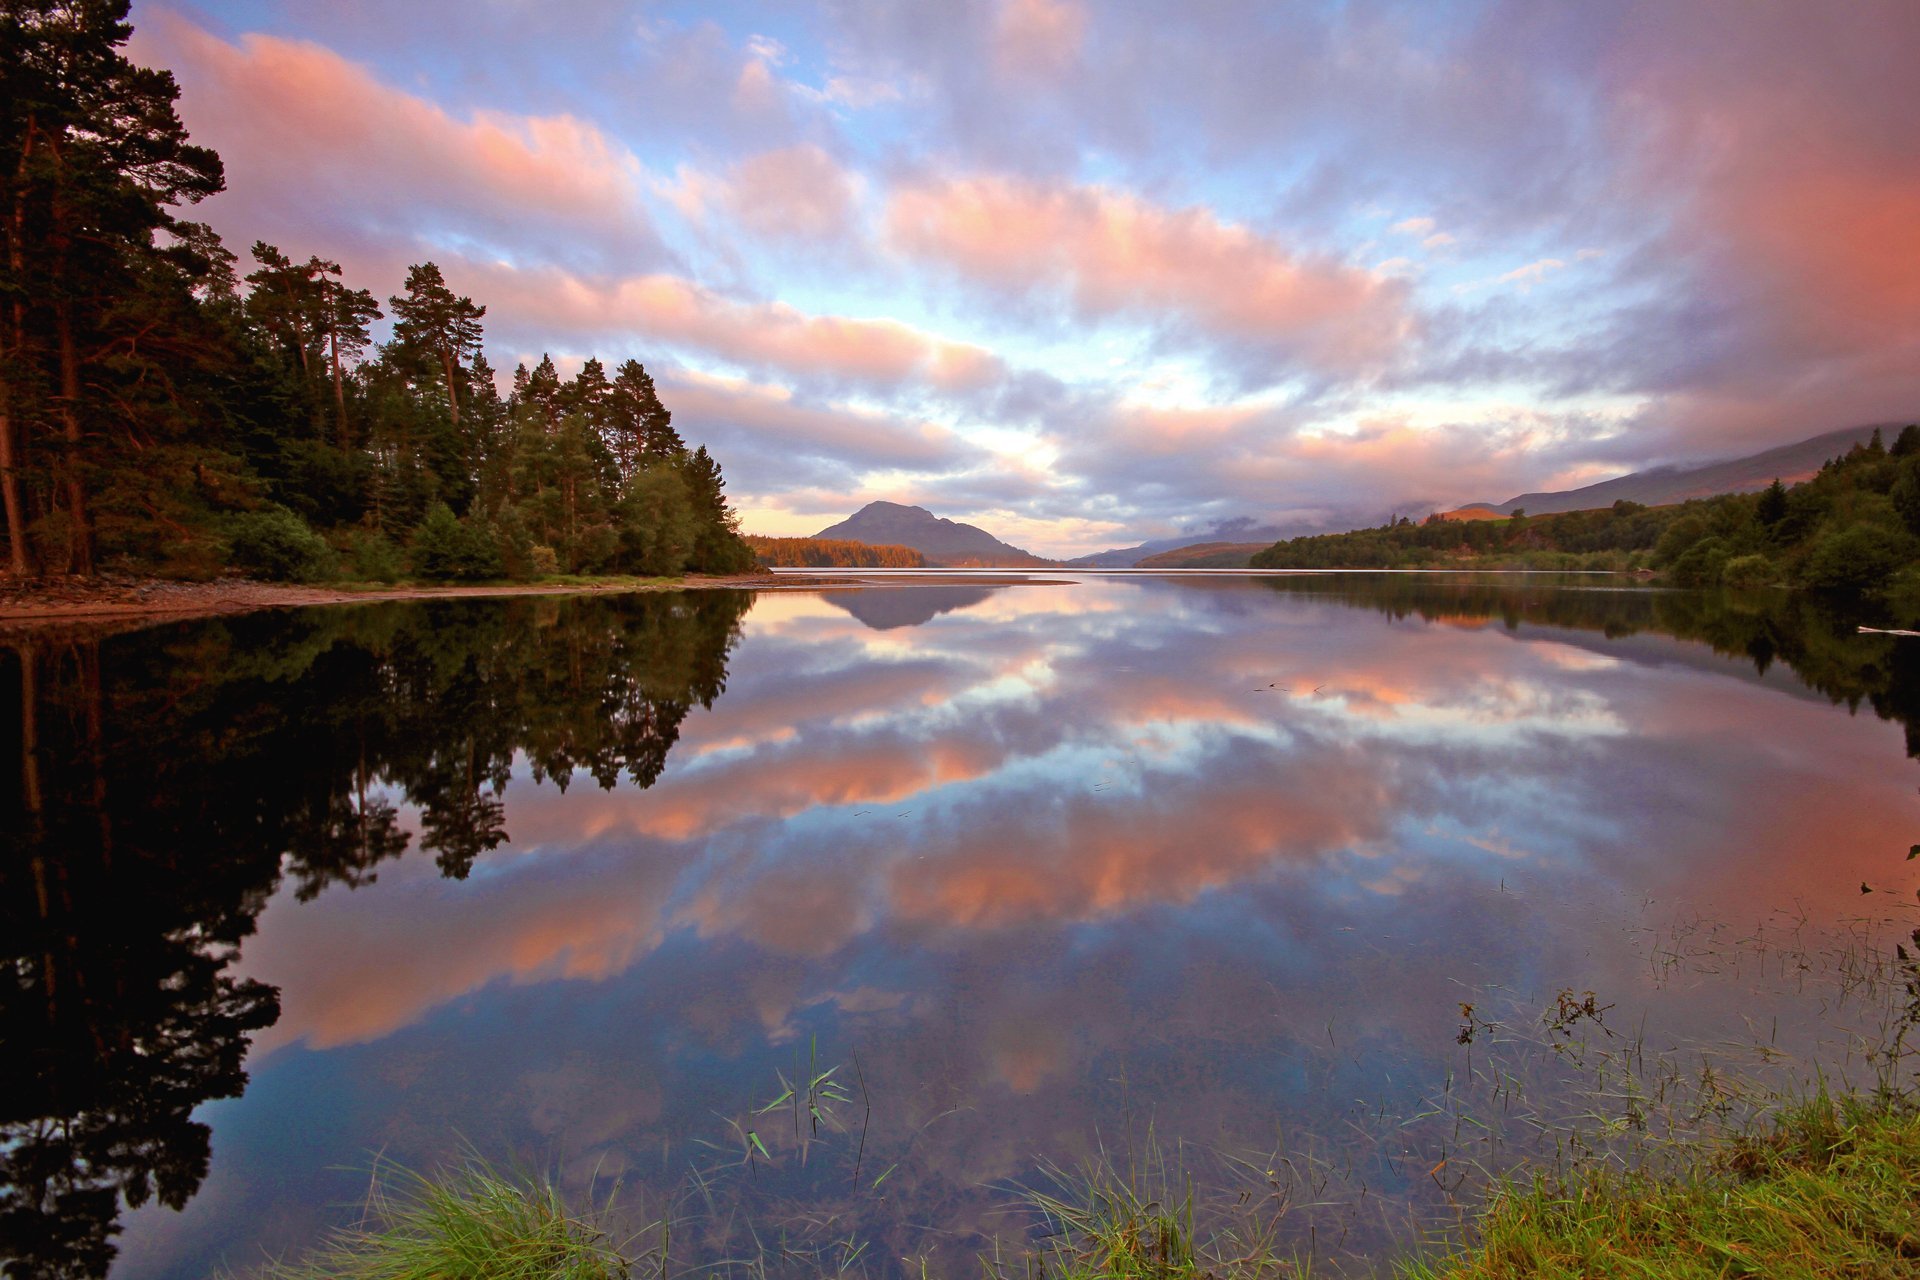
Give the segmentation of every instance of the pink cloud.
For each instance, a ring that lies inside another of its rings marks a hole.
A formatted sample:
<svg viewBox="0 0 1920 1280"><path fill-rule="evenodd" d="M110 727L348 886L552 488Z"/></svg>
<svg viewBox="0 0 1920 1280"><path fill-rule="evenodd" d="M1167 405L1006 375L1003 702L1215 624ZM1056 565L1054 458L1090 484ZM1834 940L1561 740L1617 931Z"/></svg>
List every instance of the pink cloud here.
<svg viewBox="0 0 1920 1280"><path fill-rule="evenodd" d="M220 151L230 174L222 221L251 223L245 237L342 222L373 229L385 243L455 230L513 253L531 240L581 239L631 258L663 256L642 198L643 169L631 152L590 123L571 115L521 116L483 110L459 119L432 102L381 83L366 69L317 44L249 33L232 44L162 10L136 36L135 56L175 69L182 86L182 114L196 138Z"/></svg>
<svg viewBox="0 0 1920 1280"><path fill-rule="evenodd" d="M937 337L899 321L810 314L780 302L741 302L681 276L660 273L600 279L555 267L518 269L504 264L475 264L488 299L495 299L522 324L553 334L633 333L754 368L773 368L799 377L818 377L894 387L913 383L952 393L983 389L1005 374L1003 363L985 348Z"/></svg>
<svg viewBox="0 0 1920 1280"><path fill-rule="evenodd" d="M1355 371L1387 361L1413 334L1403 283L1328 259L1297 255L1244 227L1222 221L1207 208L1166 209L1117 190L990 176L928 180L896 190L886 219L891 240L900 251L942 262L981 285L1013 295L1047 288L1064 292L1082 321L1129 315L1193 328L1219 340L1283 350L1341 371Z"/></svg>
<svg viewBox="0 0 1920 1280"><path fill-rule="evenodd" d="M732 167L719 193L732 217L748 230L765 237L828 240L842 236L852 230L856 196L853 180L823 149L810 143L754 155Z"/></svg>
<svg viewBox="0 0 1920 1280"><path fill-rule="evenodd" d="M997 66L1005 73L1036 77L1057 75L1069 68L1079 55L1086 31L1089 15L1079 0L1001 0L994 33L994 53Z"/></svg>

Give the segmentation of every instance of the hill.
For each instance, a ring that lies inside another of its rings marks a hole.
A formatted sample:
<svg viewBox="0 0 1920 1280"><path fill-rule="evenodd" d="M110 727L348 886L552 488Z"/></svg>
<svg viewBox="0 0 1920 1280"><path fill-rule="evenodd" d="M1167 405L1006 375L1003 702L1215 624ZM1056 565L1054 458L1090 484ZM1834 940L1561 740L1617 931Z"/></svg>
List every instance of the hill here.
<svg viewBox="0 0 1920 1280"><path fill-rule="evenodd" d="M1845 428L1747 456L1688 468L1663 467L1637 472L1573 490L1525 493L1500 504L1472 503L1451 514L1457 518L1475 518L1475 512L1488 511L1504 516L1519 508L1532 515L1604 508L1622 500L1649 506L1663 506L1720 494L1756 492L1767 487L1776 477L1789 485L1814 477L1824 463L1867 441L1875 430L1899 431L1899 423Z"/></svg>
<svg viewBox="0 0 1920 1280"><path fill-rule="evenodd" d="M1003 542L976 526L941 518L920 507L876 500L847 519L820 531L815 538L879 545L898 545L920 552L929 564L945 567L1043 567L1055 563Z"/></svg>
<svg viewBox="0 0 1920 1280"><path fill-rule="evenodd" d="M1265 550L1271 543L1204 542L1157 553L1139 560L1132 568L1152 569L1247 568L1253 554Z"/></svg>
<svg viewBox="0 0 1920 1280"><path fill-rule="evenodd" d="M1065 562L1071 567L1102 568L1139 567L1147 558L1203 544L1248 544L1264 547L1275 541L1312 531L1312 526L1259 525L1251 516L1217 522L1204 531L1167 538L1147 540L1134 546L1110 549L1075 558Z"/></svg>
<svg viewBox="0 0 1920 1280"><path fill-rule="evenodd" d="M1779 585L1897 598L1903 611L1920 602L1920 423L1903 429L1888 448L1877 430L1794 485L1770 484L1760 493L1729 493L1653 507L1622 499L1607 507L1487 520L1449 521L1435 514L1422 524L1401 518L1379 528L1279 541L1251 558L1255 568L1491 568L1653 570L1680 587L1755 587Z"/></svg>

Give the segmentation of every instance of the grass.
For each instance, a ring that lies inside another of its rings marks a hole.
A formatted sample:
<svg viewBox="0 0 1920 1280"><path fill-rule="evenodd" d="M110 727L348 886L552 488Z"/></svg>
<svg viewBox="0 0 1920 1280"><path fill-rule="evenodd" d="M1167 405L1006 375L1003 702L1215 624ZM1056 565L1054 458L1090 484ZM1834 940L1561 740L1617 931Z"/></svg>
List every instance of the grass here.
<svg viewBox="0 0 1920 1280"><path fill-rule="evenodd" d="M1510 1185L1495 1198L1480 1221L1477 1247L1402 1270L1403 1280L1552 1280L1597 1277L1721 1278L1730 1276L1895 1278L1920 1276L1920 1109L1897 1101L1819 1098L1778 1115L1770 1132L1736 1140L1711 1156L1697 1175L1660 1177L1593 1167L1564 1180L1537 1179L1527 1187Z"/></svg>
<svg viewBox="0 0 1920 1280"><path fill-rule="evenodd" d="M1830 1097L1824 1094L1780 1112L1763 1132L1693 1146L1690 1170L1654 1174L1602 1164L1499 1189L1473 1227L1478 1243L1439 1257L1397 1266L1396 1280L1585 1280L1603 1277L1719 1280L1736 1276L1870 1280L1920 1276L1920 1105L1900 1095ZM431 1175L379 1167L362 1220L298 1262L270 1266L261 1280L616 1280L633 1267L600 1227L605 1211L575 1214L547 1181L509 1177L472 1158ZM1026 1194L1041 1231L1028 1248L981 1258L988 1280L1274 1280L1311 1275L1311 1263L1281 1252L1275 1223L1255 1213L1224 1217L1197 1212L1193 1181L1155 1157L1146 1169L1121 1170L1105 1161L1053 1179L1063 1190Z"/></svg>
<svg viewBox="0 0 1920 1280"><path fill-rule="evenodd" d="M581 1215L570 1210L549 1181L505 1175L474 1156L430 1175L382 1164L376 1167L361 1223L335 1232L323 1246L294 1262L273 1264L260 1273L262 1280L614 1280L628 1276L631 1267L598 1224L605 1211Z"/></svg>
<svg viewBox="0 0 1920 1280"><path fill-rule="evenodd" d="M1920 1277L1920 1002L1920 952L1889 941L1871 920L1831 936L1789 928L1737 936L1685 920L1649 936L1644 949L1656 987L1704 965L1731 970L1744 982L1820 980L1821 1016L1801 1072L1774 1022L1750 1046L1732 1040L1659 1051L1591 991L1497 1001L1493 990L1461 1008L1465 1074L1411 1113L1345 1116L1358 1146L1305 1147L1276 1128L1272 1150L1230 1152L1204 1145L1161 1146L1151 1117L1137 1146L1129 1111L1123 1144L1072 1173L1044 1166L1036 1186L958 1188L938 1170L921 1170L927 1185L893 1200L917 1219L904 1234L865 1235L864 1210L901 1192L895 1163L863 1180L862 1161L906 1160L905 1151L868 1152L865 1075L845 1087L811 1041L776 1095L733 1120L739 1147L658 1216L616 1248L605 1233L611 1206L574 1214L548 1182L505 1177L474 1158L427 1176L380 1164L361 1220L300 1262L269 1268L262 1280L430 1280L705 1276L711 1280L887 1273L1013 1280L1275 1280L1319 1274L1421 1280L1572 1280L1576 1277ZM808 1178L846 1188L796 1209L794 1180L815 1143L825 1143ZM969 1216L969 1205L1018 1227L1009 1232ZM718 1180L732 1169L745 1179L731 1196Z"/></svg>

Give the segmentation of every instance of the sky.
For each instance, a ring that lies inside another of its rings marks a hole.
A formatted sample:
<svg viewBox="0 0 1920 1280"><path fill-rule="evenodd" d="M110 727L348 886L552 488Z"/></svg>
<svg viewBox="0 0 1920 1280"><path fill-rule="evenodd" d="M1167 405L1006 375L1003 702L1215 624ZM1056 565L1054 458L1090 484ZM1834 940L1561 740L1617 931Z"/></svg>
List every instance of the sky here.
<svg viewBox="0 0 1920 1280"><path fill-rule="evenodd" d="M1739 455L1848 425L1920 419L1920 4L1905 0L1824 5L1657 0L1600 4L1059 0L793 0L778 4L499 0L330 0L325 4L135 0L133 56L175 71L188 130L225 159L228 190L194 210L241 252L256 239L342 262L348 282L386 298L421 260L486 307L486 351L493 364L642 360L685 437L714 450L747 532L808 535L877 498L922 505L1042 554L1066 556L1241 520L1328 528L1592 482L1645 466Z"/></svg>

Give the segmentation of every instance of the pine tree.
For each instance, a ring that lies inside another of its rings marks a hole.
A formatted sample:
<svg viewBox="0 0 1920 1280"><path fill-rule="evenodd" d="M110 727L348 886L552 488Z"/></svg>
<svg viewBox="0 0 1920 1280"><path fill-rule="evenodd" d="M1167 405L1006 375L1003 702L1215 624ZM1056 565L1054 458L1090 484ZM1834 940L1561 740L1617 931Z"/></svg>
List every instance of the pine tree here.
<svg viewBox="0 0 1920 1280"><path fill-rule="evenodd" d="M395 321L393 347L401 360L437 366L445 385L450 423L456 431L460 422L459 386L462 380L462 364L479 348L483 331L480 322L487 309L464 297L454 295L436 264L429 262L410 267L402 294L390 298Z"/></svg>
<svg viewBox="0 0 1920 1280"><path fill-rule="evenodd" d="M139 286L141 276L163 267L153 235L172 227L171 207L203 198L223 188L222 166L213 151L190 144L174 107L179 91L170 73L136 66L123 56L129 0L8 0L0 9L0 177L8 216L0 225L0 293L8 299L0 326L0 504L5 510L9 569L18 575L30 572L35 560L27 531L34 518L23 477L37 472L53 482L40 513L65 526L63 566L84 575L94 568L94 536L88 514L88 466L120 445L107 399L94 389L91 375L113 349L113 302Z"/></svg>

